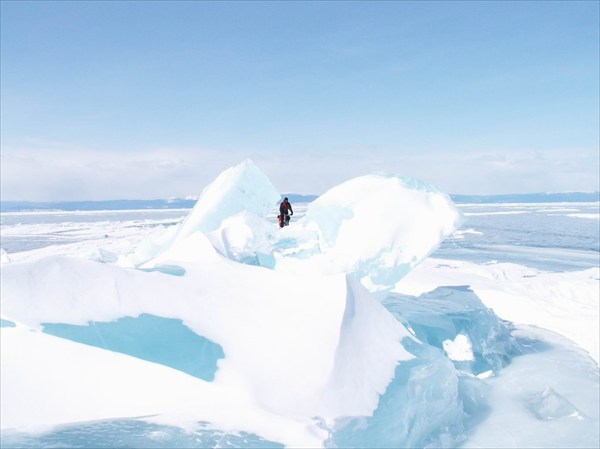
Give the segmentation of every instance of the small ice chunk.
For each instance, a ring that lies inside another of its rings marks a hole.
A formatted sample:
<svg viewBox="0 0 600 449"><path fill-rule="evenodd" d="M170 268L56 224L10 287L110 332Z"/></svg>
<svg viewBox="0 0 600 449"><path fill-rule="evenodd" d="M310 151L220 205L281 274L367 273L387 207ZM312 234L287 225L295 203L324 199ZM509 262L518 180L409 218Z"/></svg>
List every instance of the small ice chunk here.
<svg viewBox="0 0 600 449"><path fill-rule="evenodd" d="M567 399L559 394L549 386L544 390L530 396L527 400L527 405L529 409L538 419L547 421L567 417L574 417L580 420L584 420L584 415Z"/></svg>
<svg viewBox="0 0 600 449"><path fill-rule="evenodd" d="M0 265L2 265L10 263L10 257L9 257L7 252L2 248L0 248Z"/></svg>
<svg viewBox="0 0 600 449"><path fill-rule="evenodd" d="M93 260L104 263L116 263L120 257L114 253L103 248L99 248L90 255L90 259Z"/></svg>
<svg viewBox="0 0 600 449"><path fill-rule="evenodd" d="M485 379L493 377L494 373L492 370L488 370L477 375L476 377L480 379Z"/></svg>

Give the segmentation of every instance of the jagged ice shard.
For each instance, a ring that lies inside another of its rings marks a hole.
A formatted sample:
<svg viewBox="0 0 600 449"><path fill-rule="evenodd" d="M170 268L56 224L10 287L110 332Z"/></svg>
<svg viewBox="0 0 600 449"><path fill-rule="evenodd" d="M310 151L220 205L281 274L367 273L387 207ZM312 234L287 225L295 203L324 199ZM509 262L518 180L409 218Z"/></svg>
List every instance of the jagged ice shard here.
<svg viewBox="0 0 600 449"><path fill-rule="evenodd" d="M454 447L464 442L487 409L485 373L501 371L522 348L509 325L501 321L466 288L420 298L388 296L388 291L463 221L447 195L421 181L381 174L359 177L333 188L311 203L304 218L281 230L268 217L281 197L278 191L250 160L224 171L203 191L195 207L181 224L160 230L115 263L54 256L23 263L8 263L2 267L2 446L10 447L72 444L72 434L84 434L85 446L114 445L114 434L122 446L165 446L326 447ZM566 419L576 415L582 442L598 441L591 429L598 418L578 409L558 392L541 388L522 402L532 420L548 416ZM36 437L30 430L47 429Z"/></svg>

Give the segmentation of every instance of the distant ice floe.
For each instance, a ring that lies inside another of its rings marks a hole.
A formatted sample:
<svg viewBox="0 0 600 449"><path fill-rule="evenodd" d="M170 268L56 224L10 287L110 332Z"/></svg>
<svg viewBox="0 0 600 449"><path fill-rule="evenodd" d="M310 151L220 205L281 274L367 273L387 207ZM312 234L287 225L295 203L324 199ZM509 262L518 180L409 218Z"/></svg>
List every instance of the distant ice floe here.
<svg viewBox="0 0 600 449"><path fill-rule="evenodd" d="M599 220L600 218L600 214L590 214L582 213L578 213L576 214L566 214L566 216L580 218L588 219L592 219Z"/></svg>
<svg viewBox="0 0 600 449"><path fill-rule="evenodd" d="M454 232L451 237L455 239L464 239L466 235L483 235L483 232L475 230L476 229L462 229Z"/></svg>
<svg viewBox="0 0 600 449"><path fill-rule="evenodd" d="M511 211L505 211L483 212L465 212L464 215L467 216L475 216L496 215L512 215L525 214L532 213L532 211L528 210L513 210Z"/></svg>

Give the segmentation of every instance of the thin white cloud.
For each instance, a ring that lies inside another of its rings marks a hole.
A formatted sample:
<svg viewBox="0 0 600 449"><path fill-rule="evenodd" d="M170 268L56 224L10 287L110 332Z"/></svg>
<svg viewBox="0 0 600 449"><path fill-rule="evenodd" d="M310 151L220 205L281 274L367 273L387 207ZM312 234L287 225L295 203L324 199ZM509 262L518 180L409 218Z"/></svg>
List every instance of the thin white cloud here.
<svg viewBox="0 0 600 449"><path fill-rule="evenodd" d="M86 150L75 151L53 148L21 148L3 150L1 157L1 192L3 200L76 200L87 199L91 200L123 198L163 198L197 192L215 173L215 169L224 169L215 165L215 157L209 153L198 151L162 149L136 152L98 152Z"/></svg>
<svg viewBox="0 0 600 449"><path fill-rule="evenodd" d="M429 177L431 182L435 183L448 192L476 194L576 191L594 191L600 188L599 172L600 156L597 150L522 150L518 151L494 151L454 153L442 156L428 156L407 159L403 158L406 168L420 177Z"/></svg>
<svg viewBox="0 0 600 449"><path fill-rule="evenodd" d="M385 154L375 151L302 152L288 154L257 150L222 151L191 148L162 148L140 151L114 151L74 150L56 145L34 145L3 148L1 156L1 200L21 200L40 201L65 200L142 199L195 196L224 169L250 157L266 173L281 192L309 193L319 194L336 185L353 177L380 171L419 178L436 185L446 192L477 194L553 191L590 191L599 189L599 152L592 150L564 151L515 151L455 152L448 154L409 154L399 153Z"/></svg>

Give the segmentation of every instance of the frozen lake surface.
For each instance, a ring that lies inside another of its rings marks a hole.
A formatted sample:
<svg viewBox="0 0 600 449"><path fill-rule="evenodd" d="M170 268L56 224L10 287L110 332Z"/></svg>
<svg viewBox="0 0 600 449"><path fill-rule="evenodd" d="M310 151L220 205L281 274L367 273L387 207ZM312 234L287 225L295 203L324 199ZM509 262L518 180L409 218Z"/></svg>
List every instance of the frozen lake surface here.
<svg viewBox="0 0 600 449"><path fill-rule="evenodd" d="M432 257L465 260L481 263L493 261L518 263L541 269L556 271L575 270L600 266L600 218L599 203L499 203L495 204L458 204L459 208L467 218L467 222L450 238L446 239ZM145 210L68 212L62 211L16 212L0 214L1 247L10 254L37 250L56 245L74 244L77 248L116 247L125 248L138 242L155 229L171 226L181 222L188 214L191 209L171 209ZM306 211L307 203L294 204L293 222L300 219ZM269 216L276 226L276 211ZM68 252L68 248L53 248L59 252ZM18 255L19 260L29 255Z"/></svg>
<svg viewBox="0 0 600 449"><path fill-rule="evenodd" d="M350 418L332 423L314 419L313 427L323 434L325 447L399 447L408 444L413 447L598 447L598 296L600 280L600 203L503 204L457 204L467 221L443 242L440 247L396 284L395 288L382 301L383 306L423 344L404 344L418 358L398 364L395 373L372 416ZM165 376L155 364L184 373L188 378L173 377L173 396L161 401L173 400L189 413L195 410L194 397L209 398L194 379L211 384L227 350L191 330L188 323L168 314L156 315L145 312L134 318L107 319L73 324L41 322L43 332L35 337L8 319L1 320L5 335L20 339L32 349L52 343L68 362L71 353L89 357L79 343L132 358L131 365L134 386L137 376ZM0 228L3 265L36 264L47 256L66 256L101 262L100 267L112 267L120 255L131 254L140 243L167 232L184 221L191 209L146 209L121 211L35 211L0 213ZM205 420L199 419L190 428L148 416L122 415L107 419L66 420L60 427L17 429L2 427L2 447L284 447L275 426L264 425L287 414L257 417L256 433L212 424L212 411ZM153 268L140 268L116 277L156 271L159 289L191 277L181 267L164 265ZM308 203L296 203L289 231L294 232L294 224L306 214ZM106 385L121 383L114 373L104 373ZM352 342L352 351L359 350L367 336ZM58 260L47 269L60 271L65 261ZM278 233L275 210L267 217ZM84 265L68 261L85 278ZM219 410L224 405L217 401L206 410ZM289 425L285 438L294 434L295 424ZM428 416L428 422L413 421L415 416ZM194 293L188 288L177 291L179 296ZM106 287L90 273L100 290ZM421 394L428 398L424 403L414 398ZM183 381L188 387L174 387ZM41 340L46 335L57 340Z"/></svg>
<svg viewBox="0 0 600 449"><path fill-rule="evenodd" d="M468 221L450 238L445 240L433 256L445 258L466 260L482 263L493 261L518 263L537 268L554 271L573 270L599 266L600 260L600 236L599 203L550 203L524 204L458 204Z"/></svg>

